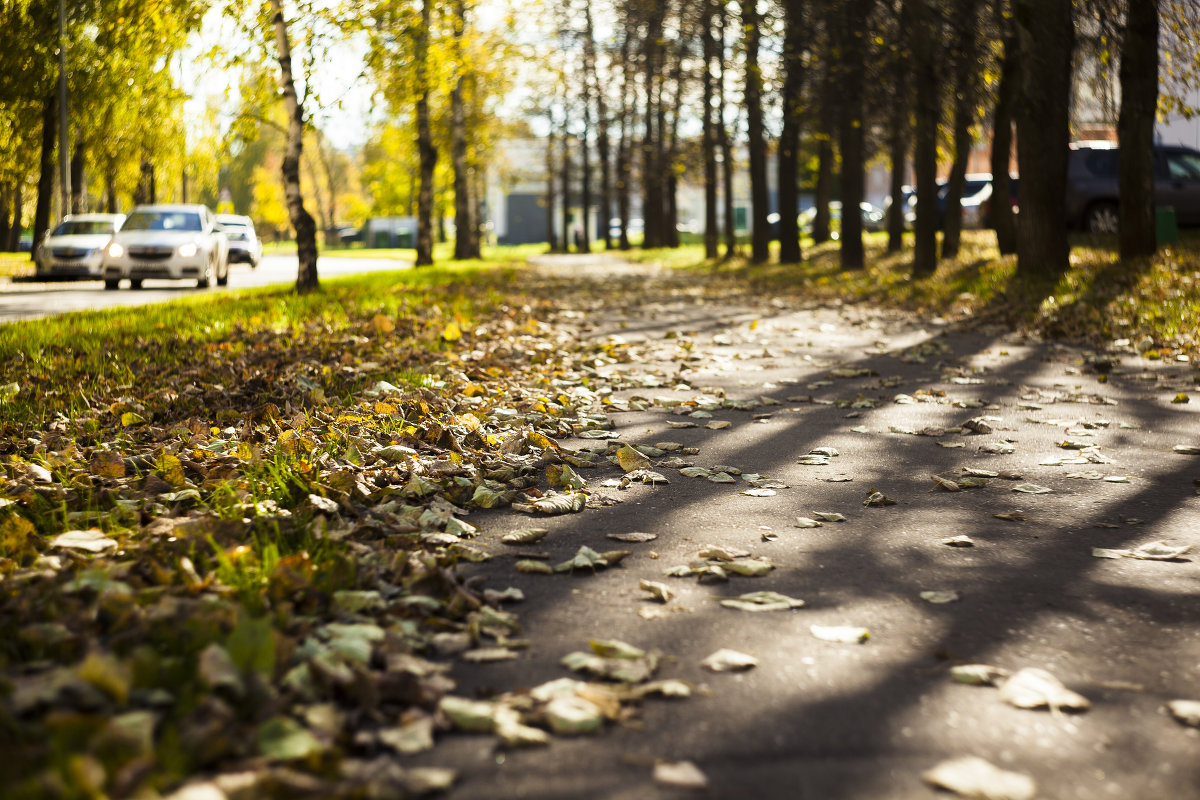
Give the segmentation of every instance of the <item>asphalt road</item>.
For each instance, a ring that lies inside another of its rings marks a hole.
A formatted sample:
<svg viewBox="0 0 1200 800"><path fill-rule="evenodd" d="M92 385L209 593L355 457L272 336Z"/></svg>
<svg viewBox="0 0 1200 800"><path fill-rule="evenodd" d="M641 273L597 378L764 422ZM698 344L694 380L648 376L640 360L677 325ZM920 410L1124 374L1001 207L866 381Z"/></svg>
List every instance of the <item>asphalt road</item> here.
<svg viewBox="0 0 1200 800"><path fill-rule="evenodd" d="M265 255L257 269L240 264L232 265L229 286L202 290L195 288L195 281L147 280L143 289L136 291L124 288L118 291L105 291L102 281L85 281L44 283L0 281L0 322L30 319L69 312L162 302L202 292L224 291L294 282L298 267L295 255ZM319 274L322 279L358 273L409 268L410 263L393 259L352 258L321 255L318 266Z"/></svg>

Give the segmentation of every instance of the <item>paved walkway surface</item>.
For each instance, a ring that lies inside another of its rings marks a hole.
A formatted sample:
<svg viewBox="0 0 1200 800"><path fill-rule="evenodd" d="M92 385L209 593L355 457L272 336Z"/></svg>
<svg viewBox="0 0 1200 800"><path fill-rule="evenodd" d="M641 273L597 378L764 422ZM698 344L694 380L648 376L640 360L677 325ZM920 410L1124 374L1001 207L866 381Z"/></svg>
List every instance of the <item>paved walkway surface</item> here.
<svg viewBox="0 0 1200 800"><path fill-rule="evenodd" d="M617 443L680 446L652 459L669 484L604 488L623 473L617 466L580 472L607 507L538 520L510 511L471 515L492 560L467 568L494 589L517 586L527 598L515 607L531 646L515 661L454 667L459 694L483 696L568 676L559 659L597 639L617 639L664 654L658 676L682 679L698 689L689 699L647 699L636 718L583 738L557 737L549 749L498 751L493 737L452 734L411 762L456 767L461 777L454 798L654 798L682 794L651 779L655 762L690 760L709 781L699 796L795 798L933 798L945 795L922 781L922 773L947 759L972 755L1035 780L1039 798L1200 798L1200 731L1175 721L1163 707L1171 700L1200 698L1200 457L1175 450L1200 445L1199 404L1172 402L1196 388L1193 364L1149 360L1122 346L1100 356L997 329L970 329L859 306L712 292L701 281L597 257L544 259L545 276L563 285L561 312L550 323L582 341L608 343L607 355L588 364L594 387L612 386L610 416ZM1088 711L1020 709L1003 701L1000 689L955 682L950 671L965 664L1044 669L1090 702ZM663 575L714 545L768 559L776 568L764 577L730 576L727 582ZM529 575L515 571L516 552L540 551L551 565L572 557L581 546L634 551L617 567L587 575ZM722 607L718 601L763 589L804 600L802 609L753 613ZM755 474L788 487L756 492L744 475L727 484L681 474L673 457L714 472ZM700 662L722 647L755 656L759 664L744 673L713 673ZM1097 548L1129 551L1154 542L1193 549L1172 560L1096 557ZM551 529L543 541L520 549L499 543L502 533L533 524ZM854 626L870 631L863 644L818 639L812 626ZM663 605L638 588L643 579L667 583L675 597ZM799 528L797 518L841 513L846 521ZM653 542L623 544L608 534L655 533ZM605 448L606 440L575 439L563 446ZM895 504L863 505L874 491ZM969 537L973 547L949 546L951 537Z"/></svg>

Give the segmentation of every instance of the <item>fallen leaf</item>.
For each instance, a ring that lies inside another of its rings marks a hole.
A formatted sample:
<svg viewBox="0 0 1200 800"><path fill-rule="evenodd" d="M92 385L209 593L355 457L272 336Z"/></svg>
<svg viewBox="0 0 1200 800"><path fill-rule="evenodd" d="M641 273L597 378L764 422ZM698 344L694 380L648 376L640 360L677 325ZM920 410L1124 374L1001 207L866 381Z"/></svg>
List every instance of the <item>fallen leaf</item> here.
<svg viewBox="0 0 1200 800"><path fill-rule="evenodd" d="M548 533L550 529L544 528L522 528L510 532L501 536L501 543L512 545L523 545L535 543L542 540Z"/></svg>
<svg viewBox="0 0 1200 800"><path fill-rule="evenodd" d="M631 532L627 533L612 533L606 534L606 538L629 543L643 543L653 541L658 538L657 534L640 532Z"/></svg>
<svg viewBox="0 0 1200 800"><path fill-rule="evenodd" d="M724 420L714 420L705 424L704 428L711 430L722 430L732 428L732 423Z"/></svg>
<svg viewBox="0 0 1200 800"><path fill-rule="evenodd" d="M1139 546L1133 550L1120 549L1093 548L1093 557L1114 559L1123 558L1131 558L1141 560L1172 561L1180 558L1191 550L1190 545L1174 546L1164 541L1156 541Z"/></svg>
<svg viewBox="0 0 1200 800"><path fill-rule="evenodd" d="M863 506L874 507L882 507L894 505L897 502L878 491L872 490L863 502Z"/></svg>
<svg viewBox="0 0 1200 800"><path fill-rule="evenodd" d="M756 667L759 663L756 657L730 649L721 649L711 654L701 662L701 666L714 672L743 671Z"/></svg>
<svg viewBox="0 0 1200 800"><path fill-rule="evenodd" d="M813 512L813 518L827 522L846 522L846 517L840 513L834 512Z"/></svg>
<svg viewBox="0 0 1200 800"><path fill-rule="evenodd" d="M974 547L974 542L969 536L963 535L942 539L941 544L952 547Z"/></svg>
<svg viewBox="0 0 1200 800"><path fill-rule="evenodd" d="M725 561L729 561L750 556L750 552L739 548L716 545L707 545L699 551L698 558Z"/></svg>
<svg viewBox="0 0 1200 800"><path fill-rule="evenodd" d="M617 451L616 456L619 465L623 471L627 473L642 469L648 469L651 465L651 460L645 455L627 444L623 444Z"/></svg>
<svg viewBox="0 0 1200 800"><path fill-rule="evenodd" d="M1025 521L1028 519L1022 512L1007 512L1003 513L992 514L995 518L1008 521Z"/></svg>
<svg viewBox="0 0 1200 800"><path fill-rule="evenodd" d="M1054 676L1045 670L1037 668L1025 668L1014 674L1000 684L1000 699L1018 708L1031 709L1046 707L1056 711L1062 709L1077 711L1084 711L1090 708L1090 702L1084 697L1068 689Z"/></svg>
<svg viewBox="0 0 1200 800"><path fill-rule="evenodd" d="M945 490L953 492L961 491L962 487L956 482L937 475L930 475L931 478L937 486Z"/></svg>
<svg viewBox="0 0 1200 800"><path fill-rule="evenodd" d="M702 790L708 788L708 779L696 765L688 761L660 761L655 764L653 772L653 779L656 784L677 789Z"/></svg>
<svg viewBox="0 0 1200 800"><path fill-rule="evenodd" d="M1042 486L1030 483L1025 483L1012 487L1012 491L1031 494L1042 494L1051 493L1053 490L1047 487Z"/></svg>
<svg viewBox="0 0 1200 800"><path fill-rule="evenodd" d="M553 574L554 570L550 565L544 562L530 559L523 559L515 563L514 567L516 571L528 574Z"/></svg>
<svg viewBox="0 0 1200 800"><path fill-rule="evenodd" d="M1172 451L1178 454L1193 455L1200 455L1200 446L1188 445L1175 445Z"/></svg>
<svg viewBox="0 0 1200 800"><path fill-rule="evenodd" d="M736 598L729 598L719 601L722 606L733 609L753 612L789 610L805 606L805 601L771 591L761 591L743 594Z"/></svg>
<svg viewBox="0 0 1200 800"><path fill-rule="evenodd" d="M968 664L966 665L956 665L951 668L951 677L957 682L972 685L996 685L1011 674L1008 671L998 667L984 664Z"/></svg>
<svg viewBox="0 0 1200 800"><path fill-rule="evenodd" d="M554 697L544 708L547 723L555 733L566 735L576 735L594 733L602 728L605 716L597 705L576 695Z"/></svg>
<svg viewBox="0 0 1200 800"><path fill-rule="evenodd" d="M311 732L290 717L276 716L266 721L258 728L257 737L259 752L269 760L297 760L321 752L324 748Z"/></svg>
<svg viewBox="0 0 1200 800"><path fill-rule="evenodd" d="M1200 727L1200 701L1192 700L1174 700L1166 703L1166 708L1173 717L1182 724L1193 727Z"/></svg>
<svg viewBox="0 0 1200 800"><path fill-rule="evenodd" d="M98 529L68 531L57 536L50 542L51 546L68 549L83 550L94 553L99 553L105 550L118 547L119 543L115 540L108 537Z"/></svg>
<svg viewBox="0 0 1200 800"><path fill-rule="evenodd" d="M824 641L839 643L865 643L870 637L869 629L851 626L827 626L811 625L810 630L813 636Z"/></svg>
<svg viewBox="0 0 1200 800"><path fill-rule="evenodd" d="M1001 769L978 757L970 756L944 761L922 774L922 779L933 786L953 792L961 796L981 800L1032 800L1036 794L1036 785L1032 778L1026 775Z"/></svg>
<svg viewBox="0 0 1200 800"><path fill-rule="evenodd" d="M958 591L950 590L944 591L921 591L920 598L932 604L944 604L958 602L961 600L961 595Z"/></svg>
<svg viewBox="0 0 1200 800"><path fill-rule="evenodd" d="M795 523L798 528L813 528L822 527L823 523L814 519L808 518L809 517L798 516Z"/></svg>
<svg viewBox="0 0 1200 800"><path fill-rule="evenodd" d="M643 579L639 583L639 588L643 591L648 592L652 598L666 604L674 597L673 591L665 584L660 582Z"/></svg>
<svg viewBox="0 0 1200 800"><path fill-rule="evenodd" d="M775 568L768 558L741 558L722 563L722 567L729 572L746 577L760 577L766 575Z"/></svg>

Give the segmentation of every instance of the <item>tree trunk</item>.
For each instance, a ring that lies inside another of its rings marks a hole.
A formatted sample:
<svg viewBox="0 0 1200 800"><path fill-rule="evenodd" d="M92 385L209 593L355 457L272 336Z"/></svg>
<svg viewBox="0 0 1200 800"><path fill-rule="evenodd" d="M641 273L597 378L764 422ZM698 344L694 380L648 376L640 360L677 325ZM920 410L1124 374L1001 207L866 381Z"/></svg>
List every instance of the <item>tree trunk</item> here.
<svg viewBox="0 0 1200 800"><path fill-rule="evenodd" d="M9 230L9 237L6 249L10 252L14 252L18 250L20 237L23 229L23 188L22 183L18 181L15 187L13 201L13 211L12 224Z"/></svg>
<svg viewBox="0 0 1200 800"><path fill-rule="evenodd" d="M87 189L85 175L85 162L81 138L77 138L77 146L70 161L71 193L71 213L86 213L88 209Z"/></svg>
<svg viewBox="0 0 1200 800"><path fill-rule="evenodd" d="M54 151L57 127L56 102L54 94L49 94L43 99L42 136L39 169L38 191L32 235L33 246L30 251L30 259L33 259L36 246L45 237L50 225L51 205L54 189Z"/></svg>
<svg viewBox="0 0 1200 800"><path fill-rule="evenodd" d="M1013 212L1010 170L1012 139L1013 102L1019 79L1018 72L1020 68L1016 40L1010 29L1006 31L1004 38L1004 48L993 116L993 135L990 161L993 191L990 203L991 225L996 233L998 249L1003 256L1016 253L1017 243L1016 219ZM1012 26L1009 22L1003 20L1002 24Z"/></svg>
<svg viewBox="0 0 1200 800"><path fill-rule="evenodd" d="M545 163L546 175L545 205L546 211L546 242L552 253L559 250L559 243L555 232L554 219L556 208L556 193L555 182L557 173L555 161L555 148L556 138L552 114L548 112L549 126Z"/></svg>
<svg viewBox="0 0 1200 800"><path fill-rule="evenodd" d="M567 131L567 118L564 111L562 140L561 145L561 157L560 172L562 206L561 210L562 236L562 252L568 254L571 250L571 241L573 232L571 224L571 156L569 147L570 137Z"/></svg>
<svg viewBox="0 0 1200 800"><path fill-rule="evenodd" d="M1069 268L1069 247L1065 206L1068 149L1070 138L1069 118L1074 38L1072 0L1014 0L1014 13L1020 45L1022 76L1016 111L1019 171L1018 272L1027 275L1060 275Z"/></svg>
<svg viewBox="0 0 1200 800"><path fill-rule="evenodd" d="M702 156L704 164L704 186L705 208L704 235L705 258L715 259L719 256L718 249L717 172L716 151L717 135L714 108L715 92L713 71L717 57L715 34L715 0L706 0L700 28L703 39L703 68Z"/></svg>
<svg viewBox="0 0 1200 800"><path fill-rule="evenodd" d="M464 99L466 79L465 55L463 45L466 23L466 0L456 0L453 4L453 36L458 75L451 93L451 151L455 200L455 243L454 258L460 260L481 258L476 230L467 140L468 136Z"/></svg>
<svg viewBox="0 0 1200 800"><path fill-rule="evenodd" d="M106 171L105 178L106 213L118 213L119 204L117 194L115 167L111 165Z"/></svg>
<svg viewBox="0 0 1200 800"><path fill-rule="evenodd" d="M777 156L780 248L779 259L781 263L799 263L802 258L798 220L798 189L799 153L803 83L803 49L805 38L803 27L804 0L785 0L785 21L783 63L785 74L782 95L782 112L783 121Z"/></svg>
<svg viewBox="0 0 1200 800"><path fill-rule="evenodd" d="M627 26L622 37L620 49L621 77L619 127L615 169L616 175L616 198L619 226L617 247L622 250L629 250L628 228L631 200L632 167L631 150L631 127L630 118L632 114L630 95L630 74L632 70L630 52L632 34Z"/></svg>
<svg viewBox="0 0 1200 800"><path fill-rule="evenodd" d="M656 248L665 245L664 181L662 157L663 139L662 73L664 8L654 3L649 8L643 58L645 103L642 149L643 218L644 222L644 248Z"/></svg>
<svg viewBox="0 0 1200 800"><path fill-rule="evenodd" d="M762 101L762 77L759 62L759 53L761 34L757 0L742 0L742 23L745 40L745 60L744 99L747 115L748 154L749 158L752 215L751 236L751 261L759 264L769 259L768 196Z"/></svg>
<svg viewBox="0 0 1200 800"><path fill-rule="evenodd" d="M957 258L960 249L962 225L962 209L967 163L972 145L971 132L975 117L976 54L978 37L978 0L957 0L954 11L954 57L952 61L955 74L954 126L953 137L954 156L948 182L945 209L944 231L941 257L948 259Z"/></svg>
<svg viewBox="0 0 1200 800"><path fill-rule="evenodd" d="M156 182L154 166L148 154L144 154L140 166L140 179L133 196L134 205L145 204L152 204L157 202L156 193Z"/></svg>
<svg viewBox="0 0 1200 800"><path fill-rule="evenodd" d="M912 278L922 278L932 275L937 269L937 135L941 112L939 98L938 74L934 51L934 37L932 13L927 0L911 0L912 7L910 35L913 57L915 92L914 166L916 198L916 219L914 225L914 246Z"/></svg>
<svg viewBox="0 0 1200 800"><path fill-rule="evenodd" d="M831 225L830 204L832 200L834 150L827 128L818 138L817 151L818 163L817 178L814 193L815 212L812 225L812 234L814 245L829 241L831 237Z"/></svg>
<svg viewBox="0 0 1200 800"><path fill-rule="evenodd" d="M294 86L290 42L280 0L270 0L278 60L280 66L279 83L288 122L285 148L281 169L290 221L295 233L299 266L296 287L298 293L307 293L319 288L317 265L318 252L315 222L304 206L300 180L300 167L303 145L304 113Z"/></svg>
<svg viewBox="0 0 1200 800"><path fill-rule="evenodd" d="M736 226L733 183L734 167L734 153L730 133L726 121L726 97L725 93L726 77L727 28L728 16L727 8L722 4L719 8L720 61L721 67L718 79L718 119L720 143L722 159L723 211L725 247L724 258L729 259L737 255Z"/></svg>
<svg viewBox="0 0 1200 800"><path fill-rule="evenodd" d="M680 246L678 203L678 174L676 166L678 160L679 142L678 128L682 112L685 87L685 75L683 66L687 53L685 42L681 39L672 72L674 89L671 106L671 119L669 127L669 136L665 150L664 171L666 175L665 196L665 245L674 249Z"/></svg>
<svg viewBox="0 0 1200 800"><path fill-rule="evenodd" d="M13 192L12 183L6 181L0 184L0 251L8 251L7 245L12 225L12 199Z"/></svg>
<svg viewBox="0 0 1200 800"><path fill-rule="evenodd" d="M580 159L581 163L580 180L580 204L581 202L578 249L582 253L589 253L591 249L591 239L592 235L591 224L592 187L591 180L591 159L589 142L591 134L591 110L587 87L587 72L585 68L583 78L584 89L582 101L583 127L580 138Z"/></svg>
<svg viewBox="0 0 1200 800"><path fill-rule="evenodd" d="M1157 250L1154 187L1154 128L1159 85L1158 72L1159 0L1139 0L1129 3L1120 63L1121 103L1118 126L1120 146L1120 229L1120 252L1122 259L1151 255Z"/></svg>
<svg viewBox="0 0 1200 800"><path fill-rule="evenodd" d="M910 137L911 91L910 80L909 53L903 52L896 57L892 68L893 90L888 147L891 164L887 221L888 238L887 253L899 253L903 248L903 238L907 223L905 215L907 209L903 189L905 184ZM910 3L903 3L899 11L899 30L906 33L911 27Z"/></svg>
<svg viewBox="0 0 1200 800"><path fill-rule="evenodd" d="M874 0L846 0L842 3L844 58L842 113L839 144L842 154L841 193L842 209L840 248L841 269L846 270L864 268L865 262L861 206L865 192L865 112L863 98L864 79L868 45L867 21Z"/></svg>
<svg viewBox="0 0 1200 800"><path fill-rule="evenodd" d="M416 115L419 173L417 228L415 266L433 265L434 172L438 156L437 148L433 144L430 121L429 49L429 41L433 0L421 0L421 24L415 33L417 95L416 106Z"/></svg>

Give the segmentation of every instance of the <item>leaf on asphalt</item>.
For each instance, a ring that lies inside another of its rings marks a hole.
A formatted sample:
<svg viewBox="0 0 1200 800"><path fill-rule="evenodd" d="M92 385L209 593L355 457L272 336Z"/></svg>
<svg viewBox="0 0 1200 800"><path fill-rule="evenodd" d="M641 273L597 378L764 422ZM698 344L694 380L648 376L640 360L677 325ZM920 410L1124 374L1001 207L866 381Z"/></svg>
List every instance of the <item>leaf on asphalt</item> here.
<svg viewBox="0 0 1200 800"><path fill-rule="evenodd" d="M813 636L818 639L829 642L853 644L865 643L870 637L870 632L866 628L851 626L829 626L811 625L810 630Z"/></svg>
<svg viewBox="0 0 1200 800"><path fill-rule="evenodd" d="M579 512L584 509L587 499L587 494L580 492L562 493L534 499L531 505L534 511L547 515L558 515Z"/></svg>
<svg viewBox="0 0 1200 800"><path fill-rule="evenodd" d="M1191 545L1175 546L1165 541L1155 541L1140 546L1134 549L1119 549L1093 548L1092 553L1094 557L1111 559L1128 558L1143 560L1170 561L1178 560L1191 550Z"/></svg>
<svg viewBox="0 0 1200 800"><path fill-rule="evenodd" d="M704 428L711 430L722 430L732 428L732 423L725 420L713 420L705 424Z"/></svg>
<svg viewBox="0 0 1200 800"><path fill-rule="evenodd" d="M941 447L950 449L961 448L965 448L965 443L961 442L948 441L944 440L939 440L935 443Z"/></svg>
<svg viewBox="0 0 1200 800"><path fill-rule="evenodd" d="M714 672L722 672L745 671L756 667L759 663L758 659L748 654L730 649L721 649L704 658L700 666Z"/></svg>
<svg viewBox="0 0 1200 800"><path fill-rule="evenodd" d="M649 653L637 659L621 658L608 658L589 652L576 651L563 657L560 663L568 669L578 672L584 672L598 678L632 684L641 683L651 678L658 666L658 656L653 653Z"/></svg>
<svg viewBox="0 0 1200 800"><path fill-rule="evenodd" d="M838 457L840 455L839 451L832 447L824 446L812 448L807 455L820 456L830 458Z"/></svg>
<svg viewBox="0 0 1200 800"><path fill-rule="evenodd" d="M424 715L404 724L380 730L377 735L378 741L403 755L410 755L432 749L434 745L433 731L434 723L434 716Z"/></svg>
<svg viewBox="0 0 1200 800"><path fill-rule="evenodd" d="M1190 445L1176 445L1173 449L1173 453L1188 455L1200 455L1200 446Z"/></svg>
<svg viewBox="0 0 1200 800"><path fill-rule="evenodd" d="M813 517L818 520L826 522L832 522L837 523L846 521L846 517L842 514L837 512L813 512Z"/></svg>
<svg viewBox="0 0 1200 800"><path fill-rule="evenodd" d="M569 464L549 464L546 469L547 482L551 487L556 489L579 490L586 489L586 481L573 470Z"/></svg>
<svg viewBox="0 0 1200 800"><path fill-rule="evenodd" d="M922 779L933 786L953 792L963 797L981 800L1032 800L1036 794L1036 785L1033 779L1026 775L1001 769L979 757L969 756L944 761L922 774Z"/></svg>
<svg viewBox="0 0 1200 800"><path fill-rule="evenodd" d="M874 507L882 507L894 505L897 502L878 491L872 490L863 502L863 506Z"/></svg>
<svg viewBox="0 0 1200 800"><path fill-rule="evenodd" d="M718 545L708 545L701 549L698 555L698 558L722 561L732 561L739 558L745 558L751 555L749 551L734 547L729 547Z"/></svg>
<svg viewBox="0 0 1200 800"><path fill-rule="evenodd" d="M1018 511L1008 512L993 514L995 518L1008 521L1025 521L1029 518L1023 513Z"/></svg>
<svg viewBox="0 0 1200 800"><path fill-rule="evenodd" d="M1187 726L1200 728L1200 701L1182 699L1170 701L1165 704L1166 710L1180 723Z"/></svg>
<svg viewBox="0 0 1200 800"><path fill-rule="evenodd" d="M639 583L639 588L644 591L650 594L652 598L666 604L675 596L673 592L665 583L643 579Z"/></svg>
<svg viewBox="0 0 1200 800"><path fill-rule="evenodd" d="M743 594L736 598L727 598L720 601L721 606L734 609L753 612L789 610L805 606L805 601L771 591L760 591Z"/></svg>
<svg viewBox="0 0 1200 800"><path fill-rule="evenodd" d="M106 550L118 547L119 543L105 535L103 531L94 529L68 531L57 536L50 542L51 546L67 549L82 550L94 553L100 553Z"/></svg>
<svg viewBox="0 0 1200 800"><path fill-rule="evenodd" d="M707 478L710 482L721 484L729 484L736 483L737 479L733 476L725 472L719 472L714 474L710 474Z"/></svg>
<svg viewBox="0 0 1200 800"><path fill-rule="evenodd" d="M523 545L532 544L541 541L548 533L550 529L537 527L517 529L501 536L501 543L512 545Z"/></svg>
<svg viewBox="0 0 1200 800"><path fill-rule="evenodd" d="M941 544L952 547L974 547L974 542L969 536L963 535L942 539Z"/></svg>
<svg viewBox="0 0 1200 800"><path fill-rule="evenodd" d="M616 456L620 468L626 473L632 472L641 469L648 469L651 465L651 460L642 453L627 444L623 444L617 451Z"/></svg>
<svg viewBox="0 0 1200 800"><path fill-rule="evenodd" d="M1029 483L1024 483L1016 486L1012 487L1012 491L1030 494L1044 494L1051 493L1053 490L1047 487Z"/></svg>
<svg viewBox="0 0 1200 800"><path fill-rule="evenodd" d="M546 721L554 733L565 735L578 735L598 732L603 727L605 716L597 705L578 695L563 695L550 700L544 710Z"/></svg>
<svg viewBox="0 0 1200 800"><path fill-rule="evenodd" d="M987 417L975 417L964 422L961 427L974 434L985 435L993 433L994 429L991 422L996 421L995 418Z"/></svg>
<svg viewBox="0 0 1200 800"><path fill-rule="evenodd" d="M1024 668L1000 683L1000 699L1018 708L1027 709L1034 709L1046 707L1056 711L1062 709L1074 711L1086 711L1090 706L1090 702L1084 697L1068 689L1052 674L1040 668Z"/></svg>
<svg viewBox="0 0 1200 800"><path fill-rule="evenodd" d="M822 466L829 465L833 462L828 457L820 455L808 455L798 460L798 464L809 466Z"/></svg>
<svg viewBox="0 0 1200 800"><path fill-rule="evenodd" d="M768 558L740 558L722 563L722 567L729 572L746 577L763 577L775 568Z"/></svg>
<svg viewBox="0 0 1200 800"><path fill-rule="evenodd" d="M921 591L920 598L932 604L945 604L957 602L961 601L961 596L960 592L953 590L933 590L929 591Z"/></svg>
<svg viewBox="0 0 1200 800"><path fill-rule="evenodd" d="M962 490L962 487L954 481L934 474L930 476L937 486L945 490L953 492L957 492Z"/></svg>
<svg viewBox="0 0 1200 800"><path fill-rule="evenodd" d="M568 560L561 563L554 567L554 571L558 573L574 572L576 570L587 570L594 572L599 568L607 567L608 563L600 553L585 545L580 547L575 556Z"/></svg>
<svg viewBox="0 0 1200 800"><path fill-rule="evenodd" d="M446 695L439 700L438 709L451 723L457 729L472 733L492 733L496 726L498 706L494 702L473 700L452 695Z"/></svg>
<svg viewBox="0 0 1200 800"><path fill-rule="evenodd" d="M619 485L621 488L625 488L634 483L639 483L652 485L659 484L669 484L669 480L662 474L648 469L639 469L626 473L621 479Z"/></svg>
<svg viewBox="0 0 1200 800"><path fill-rule="evenodd" d="M524 559L516 562L514 568L519 572L529 574L554 574L554 569L548 564L544 562L531 559Z"/></svg>
<svg viewBox="0 0 1200 800"><path fill-rule="evenodd" d="M680 473L686 477L695 478L706 478L713 474L709 470L699 467L690 467L681 468Z"/></svg>
<svg viewBox="0 0 1200 800"><path fill-rule="evenodd" d="M1177 394L1172 398L1171 402L1177 404L1186 404L1190 402L1190 398L1188 394L1182 392Z"/></svg>
<svg viewBox="0 0 1200 800"><path fill-rule="evenodd" d="M995 666L983 664L954 665L951 669L951 676L954 681L970 685L988 685L995 686L1010 675L1009 671Z"/></svg>
<svg viewBox="0 0 1200 800"><path fill-rule="evenodd" d="M967 467L963 467L961 470L965 476L981 478L993 478L1000 477L999 473L995 471L983 469Z"/></svg>
<svg viewBox="0 0 1200 800"><path fill-rule="evenodd" d="M277 716L266 721L258 728L257 737L259 751L266 759L285 761L301 759L321 752L324 748L318 740L302 725L289 717Z"/></svg>
<svg viewBox="0 0 1200 800"><path fill-rule="evenodd" d="M742 491L740 494L753 497L769 497L776 496L777 494L776 490L765 488L753 488Z"/></svg>
<svg viewBox="0 0 1200 800"><path fill-rule="evenodd" d="M657 534L641 532L631 532L627 533L612 533L606 534L606 538L629 543L643 543L653 541L658 538Z"/></svg>
<svg viewBox="0 0 1200 800"><path fill-rule="evenodd" d="M667 426L673 429L683 429L699 427L697 423L689 421L667 421Z"/></svg>
<svg viewBox="0 0 1200 800"><path fill-rule="evenodd" d="M1004 441L999 441L983 445L978 448L980 452L999 455L1007 455L1015 453L1015 447L1012 443Z"/></svg>
<svg viewBox="0 0 1200 800"><path fill-rule="evenodd" d="M701 790L708 788L708 779L696 765L689 761L659 761L654 765L653 774L653 779L656 784L674 789Z"/></svg>
<svg viewBox="0 0 1200 800"><path fill-rule="evenodd" d="M800 528L813 528L822 527L823 523L814 519L802 516L796 517L795 525Z"/></svg>

